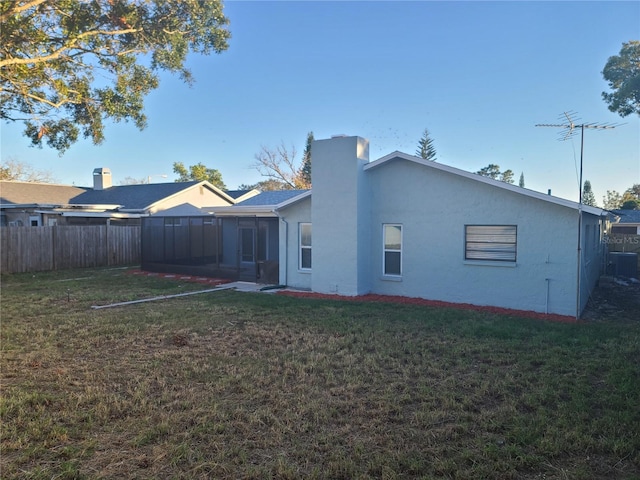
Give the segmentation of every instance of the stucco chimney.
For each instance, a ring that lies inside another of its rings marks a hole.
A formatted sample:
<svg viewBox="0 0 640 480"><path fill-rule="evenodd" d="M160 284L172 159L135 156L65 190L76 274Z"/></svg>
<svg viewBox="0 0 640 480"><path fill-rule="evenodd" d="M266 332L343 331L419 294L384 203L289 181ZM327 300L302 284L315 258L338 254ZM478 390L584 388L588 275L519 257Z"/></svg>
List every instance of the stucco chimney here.
<svg viewBox="0 0 640 480"><path fill-rule="evenodd" d="M368 273L370 259L368 255L369 233L368 198L363 168L368 162L369 143L366 139L358 137L335 136L330 139L314 141L312 145L312 194L311 211L313 234L313 272L311 280L313 292L336 293L344 295L357 295L369 292Z"/></svg>
<svg viewBox="0 0 640 480"><path fill-rule="evenodd" d="M111 172L109 168L102 167L100 168L95 168L93 171L93 180L94 190L102 190L107 189L112 187L112 179Z"/></svg>

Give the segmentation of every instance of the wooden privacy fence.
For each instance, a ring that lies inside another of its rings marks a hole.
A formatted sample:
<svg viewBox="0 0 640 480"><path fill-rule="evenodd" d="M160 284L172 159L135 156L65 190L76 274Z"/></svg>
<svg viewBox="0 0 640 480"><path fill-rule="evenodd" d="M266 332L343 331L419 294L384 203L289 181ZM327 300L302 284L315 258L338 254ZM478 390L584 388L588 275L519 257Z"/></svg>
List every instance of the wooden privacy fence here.
<svg viewBox="0 0 640 480"><path fill-rule="evenodd" d="M17 273L118 265L139 264L141 256L140 226L120 226L101 225L97 226L55 226L33 227L0 227L0 272L5 273Z"/></svg>
<svg viewBox="0 0 640 480"><path fill-rule="evenodd" d="M623 252L636 253L640 254L640 235L624 234L610 234L606 240L610 252Z"/></svg>

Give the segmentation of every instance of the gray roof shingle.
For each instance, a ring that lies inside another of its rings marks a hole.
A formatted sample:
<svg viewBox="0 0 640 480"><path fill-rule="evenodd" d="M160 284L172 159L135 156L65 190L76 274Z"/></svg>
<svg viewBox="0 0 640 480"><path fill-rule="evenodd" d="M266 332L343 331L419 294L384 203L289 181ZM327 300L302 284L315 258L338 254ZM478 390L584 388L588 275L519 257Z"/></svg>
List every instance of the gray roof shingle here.
<svg viewBox="0 0 640 480"><path fill-rule="evenodd" d="M71 199L84 193L89 189L78 187L61 185L24 182L4 181L0 181L0 204L4 205L27 204L66 204L71 203Z"/></svg>
<svg viewBox="0 0 640 480"><path fill-rule="evenodd" d="M73 203L82 204L117 204L128 210L141 210L163 199L176 194L201 182L195 181L190 182L183 182L127 185L121 186L116 186L103 190L89 190L73 198Z"/></svg>
<svg viewBox="0 0 640 480"><path fill-rule="evenodd" d="M614 214L620 217L619 223L640 223L640 210L625 210L619 209L621 210L613 210Z"/></svg>
<svg viewBox="0 0 640 480"><path fill-rule="evenodd" d="M169 197L199 183L199 181L114 186L104 190L96 190L89 188L37 183L2 181L0 185L0 203L4 205L18 204L63 205L120 205L123 209L142 210L165 198Z"/></svg>
<svg viewBox="0 0 640 480"><path fill-rule="evenodd" d="M280 190L278 191L266 191L239 203L235 206L261 206L278 205L282 203L306 192L309 190Z"/></svg>

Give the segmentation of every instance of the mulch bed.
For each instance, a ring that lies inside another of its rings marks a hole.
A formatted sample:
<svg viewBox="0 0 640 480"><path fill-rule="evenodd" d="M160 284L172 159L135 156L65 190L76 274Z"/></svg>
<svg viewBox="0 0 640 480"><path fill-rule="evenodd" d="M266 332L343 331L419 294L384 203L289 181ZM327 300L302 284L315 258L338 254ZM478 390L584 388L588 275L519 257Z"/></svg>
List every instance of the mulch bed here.
<svg viewBox="0 0 640 480"><path fill-rule="evenodd" d="M410 297L370 294L359 296L345 296L330 294L322 294L310 292L303 292L284 290L277 294L303 298L317 298L348 301L365 302L395 303L444 308L450 308L483 312L501 315L514 316L565 323L580 323L575 317L555 314L550 314L488 306L481 306L469 304L454 303Z"/></svg>
<svg viewBox="0 0 640 480"><path fill-rule="evenodd" d="M405 304L443 308L450 308L483 312L494 314L514 316L564 323L580 323L575 317L555 314L547 314L530 311L479 305L455 303L410 297L370 294L359 296L345 296L334 294L322 294L303 291L281 290L276 294L302 298L311 298L359 302L372 302ZM127 273L135 275L156 276L162 278L172 279L214 286L230 283L232 281L227 279L211 278L177 274L148 272L137 269L127 270Z"/></svg>

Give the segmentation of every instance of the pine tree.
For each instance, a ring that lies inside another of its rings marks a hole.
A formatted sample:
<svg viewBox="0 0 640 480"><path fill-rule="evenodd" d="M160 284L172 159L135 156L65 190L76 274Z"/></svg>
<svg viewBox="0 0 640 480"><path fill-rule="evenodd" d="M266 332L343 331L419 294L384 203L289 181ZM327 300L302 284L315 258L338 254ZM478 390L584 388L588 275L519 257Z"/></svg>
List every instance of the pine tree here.
<svg viewBox="0 0 640 480"><path fill-rule="evenodd" d="M417 150L416 155L424 159L431 161L436 161L436 151L431 138L427 129L424 129L423 135L419 141Z"/></svg>
<svg viewBox="0 0 640 480"><path fill-rule="evenodd" d="M300 176L303 183L307 185L306 189L307 188L311 188L311 145L314 140L313 132L309 132L307 138L306 145L303 153L302 164L300 171Z"/></svg>
<svg viewBox="0 0 640 480"><path fill-rule="evenodd" d="M583 187L582 198L582 202L583 204L596 207L597 203L589 180L585 180Z"/></svg>
<svg viewBox="0 0 640 480"><path fill-rule="evenodd" d="M526 187L525 186L525 181L523 172L522 172L519 179L519 186L522 188Z"/></svg>

